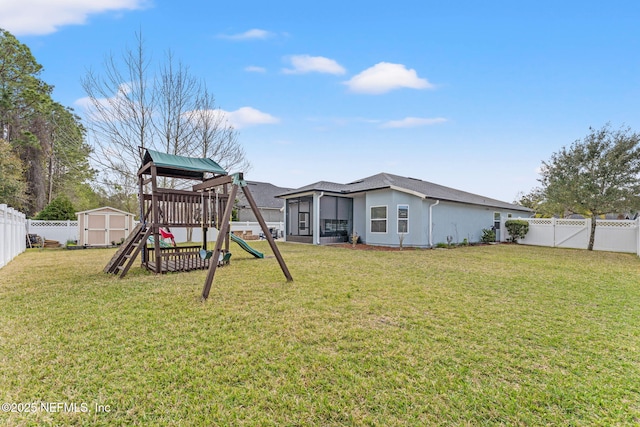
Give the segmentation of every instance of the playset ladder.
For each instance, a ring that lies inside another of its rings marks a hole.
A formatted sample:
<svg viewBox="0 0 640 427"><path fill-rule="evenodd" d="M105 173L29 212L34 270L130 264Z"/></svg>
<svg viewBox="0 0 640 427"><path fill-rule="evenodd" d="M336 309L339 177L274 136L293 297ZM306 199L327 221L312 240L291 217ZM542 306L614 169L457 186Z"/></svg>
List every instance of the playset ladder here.
<svg viewBox="0 0 640 427"><path fill-rule="evenodd" d="M109 263L104 270L105 272L120 275L121 278L125 276L128 271L133 264L138 254L145 244L151 233L152 228L145 228L142 224L138 224L119 249L114 255Z"/></svg>

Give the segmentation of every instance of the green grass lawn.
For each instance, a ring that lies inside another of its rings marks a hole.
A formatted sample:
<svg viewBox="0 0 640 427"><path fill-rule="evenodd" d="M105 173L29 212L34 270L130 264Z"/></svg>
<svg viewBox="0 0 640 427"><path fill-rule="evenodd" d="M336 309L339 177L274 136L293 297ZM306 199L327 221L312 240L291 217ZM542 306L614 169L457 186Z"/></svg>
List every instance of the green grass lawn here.
<svg viewBox="0 0 640 427"><path fill-rule="evenodd" d="M524 426L633 425L640 423L640 259L634 255L503 245L460 248L452 250L407 250L400 252L379 252L279 243L295 282L287 283L274 257L257 260L234 245L231 265L218 270L208 302L199 302L206 271L155 276L136 267L122 281L101 272L115 250L29 250L0 270L0 403L48 402L68 404L57 413L40 409L35 413L0 412L0 424L15 425L309 426L520 425ZM270 256L266 242L249 242Z"/></svg>

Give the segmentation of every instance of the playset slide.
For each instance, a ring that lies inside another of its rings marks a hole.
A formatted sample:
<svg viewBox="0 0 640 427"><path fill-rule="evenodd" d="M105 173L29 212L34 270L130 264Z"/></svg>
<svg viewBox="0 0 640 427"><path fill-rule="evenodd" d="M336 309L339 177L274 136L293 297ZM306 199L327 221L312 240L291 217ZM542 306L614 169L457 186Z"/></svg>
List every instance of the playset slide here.
<svg viewBox="0 0 640 427"><path fill-rule="evenodd" d="M256 250L250 246L248 245L246 241L237 236L230 232L230 236L231 240L238 244L244 250L252 255L257 258L264 258L264 254Z"/></svg>

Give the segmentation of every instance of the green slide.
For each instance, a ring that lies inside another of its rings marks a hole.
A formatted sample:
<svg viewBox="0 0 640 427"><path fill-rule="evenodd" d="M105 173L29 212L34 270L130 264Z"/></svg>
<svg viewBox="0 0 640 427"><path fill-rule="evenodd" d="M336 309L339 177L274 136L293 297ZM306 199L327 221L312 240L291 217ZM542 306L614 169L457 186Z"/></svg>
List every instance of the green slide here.
<svg viewBox="0 0 640 427"><path fill-rule="evenodd" d="M240 247L252 255L257 258L264 258L264 254L254 249L248 245L246 241L237 236L232 233L230 233L231 240L238 244Z"/></svg>

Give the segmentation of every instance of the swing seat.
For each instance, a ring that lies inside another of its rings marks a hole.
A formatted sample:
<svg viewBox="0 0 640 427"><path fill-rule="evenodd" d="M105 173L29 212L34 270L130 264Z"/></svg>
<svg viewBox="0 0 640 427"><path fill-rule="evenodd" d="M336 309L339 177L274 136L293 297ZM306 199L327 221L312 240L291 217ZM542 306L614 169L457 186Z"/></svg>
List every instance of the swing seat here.
<svg viewBox="0 0 640 427"><path fill-rule="evenodd" d="M232 255L231 252L228 252L219 260L218 265L220 266L229 265L230 263L230 259Z"/></svg>
<svg viewBox="0 0 640 427"><path fill-rule="evenodd" d="M213 253L213 251L208 251L204 249L201 249L199 252L200 258L204 260L210 259L212 257Z"/></svg>

